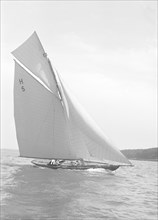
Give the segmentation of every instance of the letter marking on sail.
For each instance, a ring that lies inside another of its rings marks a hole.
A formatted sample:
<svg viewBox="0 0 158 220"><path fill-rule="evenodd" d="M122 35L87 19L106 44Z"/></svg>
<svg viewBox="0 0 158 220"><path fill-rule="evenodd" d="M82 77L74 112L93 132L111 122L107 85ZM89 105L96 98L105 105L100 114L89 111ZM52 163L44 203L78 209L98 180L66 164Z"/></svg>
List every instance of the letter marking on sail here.
<svg viewBox="0 0 158 220"><path fill-rule="evenodd" d="M22 78L20 80L19 78L19 83L20 85L23 84L24 84L24 82ZM22 85L21 88L21 89L24 93L25 90L25 87Z"/></svg>

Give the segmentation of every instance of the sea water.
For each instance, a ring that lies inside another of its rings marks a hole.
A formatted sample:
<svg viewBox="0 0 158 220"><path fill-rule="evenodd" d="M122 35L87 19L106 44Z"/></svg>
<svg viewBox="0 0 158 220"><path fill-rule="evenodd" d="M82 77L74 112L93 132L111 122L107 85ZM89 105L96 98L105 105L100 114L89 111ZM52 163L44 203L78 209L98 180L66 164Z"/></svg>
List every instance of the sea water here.
<svg viewBox="0 0 158 220"><path fill-rule="evenodd" d="M123 167L112 173L100 169L83 171L64 170L60 169L56 170L45 168L40 168L31 164L31 159L18 157L18 151L7 150L3 150L1 157L1 219L20 220L39 219L43 220L48 219L61 219L80 220L85 219L89 220L93 219L122 220L147 220L157 220L157 162L141 161L132 161L135 167Z"/></svg>

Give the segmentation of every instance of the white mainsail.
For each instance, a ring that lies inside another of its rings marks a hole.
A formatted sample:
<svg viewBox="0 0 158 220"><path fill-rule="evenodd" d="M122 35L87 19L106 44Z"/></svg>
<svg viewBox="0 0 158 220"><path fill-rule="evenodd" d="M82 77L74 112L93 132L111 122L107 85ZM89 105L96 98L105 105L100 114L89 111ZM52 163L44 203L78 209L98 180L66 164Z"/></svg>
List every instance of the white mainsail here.
<svg viewBox="0 0 158 220"><path fill-rule="evenodd" d="M53 158L51 157L60 158L74 158L74 156L69 149L69 141L67 133L66 122L62 106L59 99L45 88L15 61L15 70L14 93L14 113L16 125L17 138L19 146L21 156L31 157L48 158Z"/></svg>
<svg viewBox="0 0 158 220"><path fill-rule="evenodd" d="M72 96L57 73L53 70L36 33L34 31L33 35L12 53L18 61L24 65L24 69L19 63L15 62L14 103L14 111L17 137L21 157L22 156L29 157L44 158L83 159L89 161L108 162L106 161L116 162L122 164L130 164L127 158L117 149L112 146L107 140L104 134L91 119L82 109ZM44 87L40 82L28 73L27 69L31 71L31 73L40 79L48 88Z"/></svg>

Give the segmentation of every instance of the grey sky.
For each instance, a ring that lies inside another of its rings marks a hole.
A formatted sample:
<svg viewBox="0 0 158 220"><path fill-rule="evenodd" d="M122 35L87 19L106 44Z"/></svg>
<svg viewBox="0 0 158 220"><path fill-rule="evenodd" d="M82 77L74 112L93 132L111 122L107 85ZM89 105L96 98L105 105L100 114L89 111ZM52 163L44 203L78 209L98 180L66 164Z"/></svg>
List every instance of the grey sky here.
<svg viewBox="0 0 158 220"><path fill-rule="evenodd" d="M1 25L2 23L1 43L2 47L1 66L1 72L2 136L2 147L7 148L17 148L13 114L13 93L14 65L10 52L16 48L36 30L49 57L55 67L74 93L80 102L100 126L106 134L119 149L128 148L141 148L156 147L156 56L156 48L157 44L156 39L156 12L156 1L58 1L25 1L21 2L15 1L3 1L1 4L2 18Z"/></svg>

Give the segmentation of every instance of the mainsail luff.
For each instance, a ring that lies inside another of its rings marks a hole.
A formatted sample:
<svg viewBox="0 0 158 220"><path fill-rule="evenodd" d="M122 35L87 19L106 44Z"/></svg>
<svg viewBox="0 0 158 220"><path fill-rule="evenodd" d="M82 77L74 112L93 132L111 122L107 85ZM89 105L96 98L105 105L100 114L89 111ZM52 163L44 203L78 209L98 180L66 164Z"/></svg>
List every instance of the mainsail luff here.
<svg viewBox="0 0 158 220"><path fill-rule="evenodd" d="M60 100L61 100L62 103L63 100L62 95L59 87L58 84L56 77L56 76L52 67L51 61L50 61L48 57L48 62L53 76L55 81L58 92Z"/></svg>
<svg viewBox="0 0 158 220"><path fill-rule="evenodd" d="M114 162L130 164L130 162L116 149L109 143L107 141L104 135L82 110L80 107L74 100L57 73L52 68L51 63L47 57L38 37L36 33L35 33L18 48L12 54L34 74L42 80L53 93L49 93L44 87L41 90L41 85L35 83L33 78L30 79L27 75L27 71L16 63L14 94L15 96L15 117L17 136L21 156L45 158L51 158L76 159L81 158L88 161L105 162L109 160ZM29 93L30 97L24 95L23 89L19 87L18 83L19 77L24 77L26 81L27 91L29 90L34 92L34 96ZM33 133L36 137L36 129L34 125L40 123L40 134L34 141ZM33 123L33 125L21 123L23 121L21 117L26 117L25 121ZM38 109L44 104L45 105L43 112ZM28 110L32 120L30 122L26 109ZM29 126L31 127L31 131L28 136ZM32 104L36 100L37 107ZM21 109L21 112L19 116L19 109ZM27 134L27 138L24 136ZM41 116L41 118L36 116Z"/></svg>

